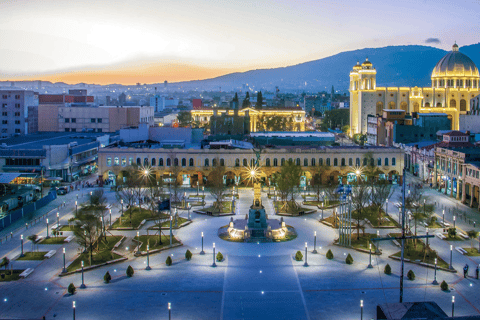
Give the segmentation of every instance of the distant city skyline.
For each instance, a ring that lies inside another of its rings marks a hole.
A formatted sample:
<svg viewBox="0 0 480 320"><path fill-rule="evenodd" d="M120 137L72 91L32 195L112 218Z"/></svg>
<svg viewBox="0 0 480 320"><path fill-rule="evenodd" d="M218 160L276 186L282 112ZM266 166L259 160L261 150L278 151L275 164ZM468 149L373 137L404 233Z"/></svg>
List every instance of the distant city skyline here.
<svg viewBox="0 0 480 320"><path fill-rule="evenodd" d="M210 78L233 72L241 72L254 69L283 67L326 57L341 52L370 47L382 47L390 45L428 45L449 51L455 40L461 46L477 43L480 22L472 18L472 12L479 12L480 2L473 0L440 2L432 0L416 1L370 0L359 2L353 0L297 1L278 0L252 1L209 1L203 0L155 1L151 0L120 2L111 0L101 1L83 0L74 2L46 0L42 1L5 1L0 3L0 81L41 80L70 83L124 84L186 81Z"/></svg>

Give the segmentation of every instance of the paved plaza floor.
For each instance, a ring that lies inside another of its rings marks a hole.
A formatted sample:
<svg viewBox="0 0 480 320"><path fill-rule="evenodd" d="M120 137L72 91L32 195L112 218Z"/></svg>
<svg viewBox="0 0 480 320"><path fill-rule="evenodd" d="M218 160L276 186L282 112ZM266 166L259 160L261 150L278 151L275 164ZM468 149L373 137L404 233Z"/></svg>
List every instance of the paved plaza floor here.
<svg viewBox="0 0 480 320"><path fill-rule="evenodd" d="M318 222L319 213L301 217L284 217L286 223L295 227L298 237L292 241L276 243L240 243L223 241L217 236L218 229L230 222L230 217L215 217L192 214L192 224L173 232L183 242L183 246L150 255L151 271L146 271L146 257L135 257L125 250L126 261L85 272L86 289L78 289L81 283L81 274L59 277L63 265L62 248L66 248L67 263L75 258L78 246L74 241L63 245L39 245L39 252L52 248L58 251L51 259L40 261L13 261L20 252L20 234L29 235L33 233L45 236L46 228L44 221L26 229L21 222L0 233L0 237L13 233L13 238L0 244L0 257L7 255L12 261L14 269L36 268L28 278L14 282L0 282L0 319L72 319L72 302L76 301L76 319L168 319L167 303L172 304L172 319L360 319L360 300L364 301L364 319L375 319L376 305L388 302L398 302L400 263L387 257L399 250L389 241L381 244L382 255L373 257L374 268L368 270L369 254L333 245L337 231ZM437 281L445 280L454 290L447 293L432 285L434 270L406 263L405 273L411 269L417 274L414 281L405 280L404 301L435 301L447 314L451 314L451 296L455 296L455 315L480 315L480 281L472 278L464 279L462 273L437 272ZM244 219L254 197L251 189L241 189L235 219ZM73 212L76 193L71 193L51 203L50 210L65 200L67 205L59 210L61 222L65 223ZM469 247L471 241L464 241L460 244L433 238L430 244L446 262L450 257L449 245ZM453 266L459 271L468 262L471 271L480 261L480 257L467 257L453 251ZM304 252L305 242L308 243L308 266L293 259L297 250ZM442 205L456 205L449 198L435 191L427 191ZM264 192L262 200L270 219L281 219L274 214L272 204ZM107 197L113 205L112 215L114 219L120 215L114 192L107 191ZM222 252L225 259L212 268L214 241L216 252ZM66 289L71 282L77 286L77 294L69 296ZM126 278L125 271L130 264L136 272L132 278ZM102 277L108 270L113 278L111 283L105 284ZM382 270L388 262L392 267L392 275L385 275ZM183 256L188 248L194 254L191 261L186 261ZM137 231L121 232L112 230L112 234L124 234L132 238ZM319 254L313 254L313 233L317 231L316 248ZM464 222L457 220L457 226L465 230L472 228ZM344 260L349 252L354 260L353 265L347 265ZM465 207L470 218L477 219L478 213ZM329 248L334 254L334 260L328 260L324 257ZM205 255L199 255L203 231ZM166 266L164 262L169 254L173 260L173 266ZM25 251L31 251L31 242L25 242ZM399 212L391 203L388 212ZM385 235L393 230L382 230L380 235ZM180 211L180 216L187 217L187 211ZM139 232L146 235L145 225ZM325 216L331 215L331 210L325 210ZM394 197L400 196L397 187ZM445 218L451 223L452 215ZM207 204L213 199L207 196ZM53 220L55 210L50 216ZM79 199L87 200L80 195Z"/></svg>

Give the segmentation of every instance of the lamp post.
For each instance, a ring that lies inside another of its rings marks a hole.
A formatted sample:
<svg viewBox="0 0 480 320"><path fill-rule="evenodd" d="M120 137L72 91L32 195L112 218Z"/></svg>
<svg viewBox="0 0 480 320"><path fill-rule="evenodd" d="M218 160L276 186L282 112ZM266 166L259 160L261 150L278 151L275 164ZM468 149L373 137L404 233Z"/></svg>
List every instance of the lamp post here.
<svg viewBox="0 0 480 320"><path fill-rule="evenodd" d="M72 304L73 310L73 320L75 320L75 314L76 304L74 300Z"/></svg>
<svg viewBox="0 0 480 320"><path fill-rule="evenodd" d="M316 240L317 234L316 236L316 231L314 231L314 250L311 252L315 254L317 253L316 246Z"/></svg>
<svg viewBox="0 0 480 320"><path fill-rule="evenodd" d="M189 202L187 202L188 217L188 220L191 220L190 211L191 207Z"/></svg>
<svg viewBox="0 0 480 320"><path fill-rule="evenodd" d="M149 264L149 246L147 243L147 266L145 270L151 270L151 268Z"/></svg>
<svg viewBox="0 0 480 320"><path fill-rule="evenodd" d="M120 202L121 202L122 211L121 212L122 217L123 215L123 200L122 198Z"/></svg>
<svg viewBox="0 0 480 320"><path fill-rule="evenodd" d="M87 287L86 286L84 282L84 262L82 259L81 264L82 279L82 283L80 287L81 288L83 289Z"/></svg>
<svg viewBox="0 0 480 320"><path fill-rule="evenodd" d="M46 239L49 239L50 238L49 233L49 220L47 217L46 221L47 227L47 234Z"/></svg>
<svg viewBox="0 0 480 320"><path fill-rule="evenodd" d="M444 209L442 210L443 222L442 222L444 230L445 230L445 210Z"/></svg>
<svg viewBox="0 0 480 320"><path fill-rule="evenodd" d="M84 252L87 252L87 239L86 230L84 230L84 238L85 242L84 240L85 248Z"/></svg>
<svg viewBox="0 0 480 320"><path fill-rule="evenodd" d="M171 304L169 301L168 305L169 319L170 320L171 320Z"/></svg>
<svg viewBox="0 0 480 320"><path fill-rule="evenodd" d="M75 201L76 213L75 215L77 216L78 214L78 201Z"/></svg>
<svg viewBox="0 0 480 320"><path fill-rule="evenodd" d="M438 283L436 279L437 269L437 258L435 258L434 263L435 261L434 275L434 279L432 283L432 284L437 285L438 285Z"/></svg>
<svg viewBox="0 0 480 320"><path fill-rule="evenodd" d="M205 233L201 232L201 239L202 251L201 249L200 255L204 255L205 253L203 249L204 239L204 234Z"/></svg>
<svg viewBox="0 0 480 320"><path fill-rule="evenodd" d="M363 300L360 300L361 314L361 320L363 320Z"/></svg>
<svg viewBox="0 0 480 320"><path fill-rule="evenodd" d="M429 229L427 226L426 231L426 237L427 235L426 242L426 250L427 252L429 245L429 241L428 243L429 239L428 237L429 233Z"/></svg>
<svg viewBox="0 0 480 320"><path fill-rule="evenodd" d="M57 219L57 227L56 229L57 233L56 231L55 236L59 235L58 234L59 226L60 228L59 221L59 213L58 211L56 215Z"/></svg>
<svg viewBox="0 0 480 320"><path fill-rule="evenodd" d="M455 296L452 296L452 319L454 316L454 310Z"/></svg>
<svg viewBox="0 0 480 320"><path fill-rule="evenodd" d="M109 210L110 224L109 223L111 229L112 223L112 209L110 208Z"/></svg>
<svg viewBox="0 0 480 320"><path fill-rule="evenodd" d="M368 264L367 268L373 268L372 263L371 264L372 260L371 258L372 250L372 245L370 242L369 247L369 266Z"/></svg>
<svg viewBox="0 0 480 320"><path fill-rule="evenodd" d="M213 262L212 267L216 267L215 256L215 243L213 243Z"/></svg>
<svg viewBox="0 0 480 320"><path fill-rule="evenodd" d="M385 208L385 212L388 217L388 198L386 199Z"/></svg>
<svg viewBox="0 0 480 320"><path fill-rule="evenodd" d="M24 241L23 235L22 233L21 238L21 253L20 257L24 257L23 244L23 239Z"/></svg>
<svg viewBox="0 0 480 320"><path fill-rule="evenodd" d="M199 181L197 181L197 198L199 195Z"/></svg>
<svg viewBox="0 0 480 320"><path fill-rule="evenodd" d="M453 228L456 229L456 217L454 214L453 219Z"/></svg>
<svg viewBox="0 0 480 320"><path fill-rule="evenodd" d="M322 221L324 218L324 213L323 215L324 206L324 202L321 203L321 207Z"/></svg>
<svg viewBox="0 0 480 320"><path fill-rule="evenodd" d="M380 253L379 248L379 243L377 240L376 251L378 253ZM379 230L377 230L377 238L379 238L380 237Z"/></svg>
<svg viewBox="0 0 480 320"><path fill-rule="evenodd" d="M202 186L202 202L203 208L205 205L205 197L204 190L204 186Z"/></svg>
<svg viewBox="0 0 480 320"><path fill-rule="evenodd" d="M170 217L170 246L172 246L173 237L172 224L173 218L171 214Z"/></svg>
<svg viewBox="0 0 480 320"><path fill-rule="evenodd" d="M453 254L453 245L450 245L450 262L449 269L452 270L453 268L452 264Z"/></svg>
<svg viewBox="0 0 480 320"><path fill-rule="evenodd" d="M67 272L66 267L66 250L67 249L63 248L63 268L62 273L66 273Z"/></svg>
<svg viewBox="0 0 480 320"><path fill-rule="evenodd" d="M305 242L305 261L304 266L306 267L308 266L307 255L308 253L307 248L308 250L307 242Z"/></svg>

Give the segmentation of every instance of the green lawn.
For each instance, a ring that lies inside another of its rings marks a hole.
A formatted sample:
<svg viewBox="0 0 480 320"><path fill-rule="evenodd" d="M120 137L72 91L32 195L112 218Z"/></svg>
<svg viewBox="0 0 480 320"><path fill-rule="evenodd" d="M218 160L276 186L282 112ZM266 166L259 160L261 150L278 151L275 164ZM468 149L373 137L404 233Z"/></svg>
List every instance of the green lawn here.
<svg viewBox="0 0 480 320"><path fill-rule="evenodd" d="M439 257L437 255L436 251L429 249L427 255L424 250L425 244L422 240L417 240L416 247L415 249L413 240L406 240L404 256L405 258L410 260L413 262L417 260L426 263L434 265L435 258L437 258L437 264L439 267L448 268L449 264L447 263ZM392 256L401 257L401 251L399 251Z"/></svg>
<svg viewBox="0 0 480 320"><path fill-rule="evenodd" d="M48 253L49 252L24 252L24 257L20 257L16 260L45 260L44 255Z"/></svg>
<svg viewBox="0 0 480 320"><path fill-rule="evenodd" d="M278 213L285 213L295 215L299 215L297 214L301 211L307 212L305 211L311 211L311 209L299 206L297 205L299 204L293 204L292 201L285 202L283 201L276 201L274 202L275 210Z"/></svg>
<svg viewBox="0 0 480 320"><path fill-rule="evenodd" d="M6 270L8 271L2 270L0 270L0 282L2 282L15 281L20 279L19 275L25 270L13 270L13 274L12 275L11 270Z"/></svg>
<svg viewBox="0 0 480 320"><path fill-rule="evenodd" d="M478 248L470 248L472 247L468 248L465 247L463 248L466 252L467 250L467 256L480 256L480 251L479 253Z"/></svg>
<svg viewBox="0 0 480 320"><path fill-rule="evenodd" d="M96 250L96 244L94 247L92 261L92 265L96 265L104 263L108 261L117 259L122 257L121 256L113 253L111 251L113 247L123 236L107 236L107 243L100 241L98 252ZM90 266L90 252L80 254L68 267L67 270L69 272L81 268L81 261L85 261L84 262L85 267Z"/></svg>
<svg viewBox="0 0 480 320"><path fill-rule="evenodd" d="M369 250L369 246L370 242L372 245L372 252L376 252L376 248L375 243L370 241L370 239L378 237L376 236L378 235L368 233L362 234L361 230L360 232L360 236L361 237L357 238L357 232L355 231L352 235L352 247L360 249Z"/></svg>
<svg viewBox="0 0 480 320"><path fill-rule="evenodd" d="M222 209L220 213L231 213L232 211L232 202L230 201L223 201L222 204ZM206 212L209 211L213 212L213 214L218 214L219 212L219 210L218 209L213 207L214 206L209 206L211 207L206 207L198 211Z"/></svg>
<svg viewBox="0 0 480 320"><path fill-rule="evenodd" d="M327 207L327 203L324 201L319 201L313 200L315 201L304 201L303 205L320 206L322 205L323 202L325 208ZM328 206L334 206L339 204L340 202L341 201L333 200L328 202Z"/></svg>
<svg viewBox="0 0 480 320"><path fill-rule="evenodd" d="M75 231L75 223L71 223L73 224L71 226L67 225L61 226L60 231Z"/></svg>
<svg viewBox="0 0 480 320"><path fill-rule="evenodd" d="M451 237L447 235L446 239L444 240L449 241L464 241L466 240L458 235L454 236L456 237Z"/></svg>
<svg viewBox="0 0 480 320"><path fill-rule="evenodd" d="M121 224L120 222L120 218L115 221L112 226L113 229L121 227L124 228L132 227L133 228L137 228L144 219L152 219L152 215L151 210L143 209L145 208L140 209L139 207L133 207L125 211L121 218ZM131 215L131 220L129 219Z"/></svg>
<svg viewBox="0 0 480 320"><path fill-rule="evenodd" d="M178 217L178 226L179 226L183 223L189 220L181 217ZM170 226L170 221L168 220L161 223L161 227L165 227L169 228ZM148 230L158 230L158 224L155 225L150 227L149 226ZM172 223L172 227L175 228L175 220L173 220Z"/></svg>
<svg viewBox="0 0 480 320"><path fill-rule="evenodd" d="M47 239L44 238L39 244L62 244L66 243L63 241L67 238L65 237L51 237Z"/></svg>
<svg viewBox="0 0 480 320"><path fill-rule="evenodd" d="M383 209L380 209L380 214L378 210L378 209L371 206L370 207L364 208L362 211L362 216L369 220L374 227L397 227L398 223L392 218L390 216L386 215ZM355 215L355 211L351 214Z"/></svg>
<svg viewBox="0 0 480 320"><path fill-rule="evenodd" d="M141 235L138 239L138 237L133 238L136 240L140 240L142 243L141 248L140 246L140 251L146 251L147 249L147 244L149 244L149 250L159 249L164 247L168 247L170 244L170 236L168 236L162 235L161 238L162 244L159 243L159 236L157 235ZM173 239L172 244L178 243L179 242L174 236Z"/></svg>

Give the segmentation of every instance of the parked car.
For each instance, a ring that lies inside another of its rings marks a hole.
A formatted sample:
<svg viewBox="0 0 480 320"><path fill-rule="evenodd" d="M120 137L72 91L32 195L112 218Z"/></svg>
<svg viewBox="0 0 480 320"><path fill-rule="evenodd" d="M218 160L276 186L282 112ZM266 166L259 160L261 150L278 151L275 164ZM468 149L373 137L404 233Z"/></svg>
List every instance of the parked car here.
<svg viewBox="0 0 480 320"><path fill-rule="evenodd" d="M57 190L57 195L64 195L68 193L68 187L58 187Z"/></svg>

